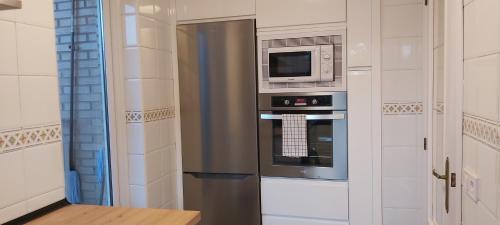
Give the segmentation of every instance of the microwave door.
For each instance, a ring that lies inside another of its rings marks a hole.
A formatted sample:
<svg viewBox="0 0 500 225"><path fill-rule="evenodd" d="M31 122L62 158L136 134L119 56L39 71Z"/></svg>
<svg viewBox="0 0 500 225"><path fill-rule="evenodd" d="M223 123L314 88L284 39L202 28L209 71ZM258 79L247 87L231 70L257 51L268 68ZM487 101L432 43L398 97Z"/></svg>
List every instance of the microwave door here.
<svg viewBox="0 0 500 225"><path fill-rule="evenodd" d="M318 46L308 46L306 47L296 47L274 48L269 49L268 57L269 59L269 81L273 83L284 82L309 82L318 81L321 79L320 74L320 59L319 61L320 49Z"/></svg>

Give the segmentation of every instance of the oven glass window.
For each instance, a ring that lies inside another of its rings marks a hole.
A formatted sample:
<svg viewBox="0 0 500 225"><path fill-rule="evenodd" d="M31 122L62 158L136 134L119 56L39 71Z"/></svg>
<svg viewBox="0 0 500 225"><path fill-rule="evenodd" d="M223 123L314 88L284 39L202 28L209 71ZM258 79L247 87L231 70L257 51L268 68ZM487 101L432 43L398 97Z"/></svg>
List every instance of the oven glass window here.
<svg viewBox="0 0 500 225"><path fill-rule="evenodd" d="M308 152L307 157L291 157L283 156L282 146L283 140L282 120L273 120L273 158L273 165L300 166L323 167L333 167L333 154L334 150L333 143L333 120L307 120L307 142ZM330 110L324 114L331 114ZM283 112L281 113L285 114L288 112ZM297 114L297 111L293 112Z"/></svg>
<svg viewBox="0 0 500 225"><path fill-rule="evenodd" d="M269 61L270 77L311 77L311 51L302 51L298 52L271 53L269 53Z"/></svg>

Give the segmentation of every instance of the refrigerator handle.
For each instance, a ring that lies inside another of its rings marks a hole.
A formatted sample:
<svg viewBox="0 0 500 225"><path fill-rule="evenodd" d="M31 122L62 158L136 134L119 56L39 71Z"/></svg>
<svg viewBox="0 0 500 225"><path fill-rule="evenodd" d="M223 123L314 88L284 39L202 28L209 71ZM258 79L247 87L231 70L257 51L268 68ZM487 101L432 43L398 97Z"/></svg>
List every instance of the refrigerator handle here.
<svg viewBox="0 0 500 225"><path fill-rule="evenodd" d="M251 176L255 176L255 174L238 174L218 173L210 173L190 172L185 172L185 174L188 174L198 179L224 179L235 180L235 179L239 180L244 179Z"/></svg>

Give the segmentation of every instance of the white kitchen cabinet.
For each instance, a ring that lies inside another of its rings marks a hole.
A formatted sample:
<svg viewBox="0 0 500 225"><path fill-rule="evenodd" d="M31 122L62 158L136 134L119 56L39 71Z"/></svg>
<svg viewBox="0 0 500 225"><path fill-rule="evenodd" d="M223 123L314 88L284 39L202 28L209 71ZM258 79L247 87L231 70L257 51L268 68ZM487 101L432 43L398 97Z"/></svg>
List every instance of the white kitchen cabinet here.
<svg viewBox="0 0 500 225"><path fill-rule="evenodd" d="M284 218L278 219L270 219L270 221L276 221L268 224L284 224L280 221L286 221L285 217L302 218L306 218L316 220L323 220L347 222L349 217L348 208L348 186L347 182L341 182L321 180L305 179L277 178L264 178L261 179L261 191L262 213L269 220L269 216L279 216ZM285 223L289 225L294 223Z"/></svg>
<svg viewBox="0 0 500 225"><path fill-rule="evenodd" d="M349 120L348 127L348 143L349 149L348 154L349 164L349 203L350 225L369 225L373 224L373 190L373 165L372 132L372 75L371 70L366 70L348 71L348 116Z"/></svg>
<svg viewBox="0 0 500 225"><path fill-rule="evenodd" d="M312 1L308 0L257 0L256 3L257 26L258 28L287 26L302 25L319 24L341 22L346 22L346 0L316 0Z"/></svg>
<svg viewBox="0 0 500 225"><path fill-rule="evenodd" d="M320 220L316 219L300 218L291 217L273 216L268 216L264 215L262 220L262 224L265 225L349 225L349 222L343 221Z"/></svg>
<svg viewBox="0 0 500 225"><path fill-rule="evenodd" d="M348 60L348 67L371 66L371 50L372 28L371 30L372 22L372 0L347 0L347 21L348 27L347 44Z"/></svg>
<svg viewBox="0 0 500 225"><path fill-rule="evenodd" d="M255 15L255 0L176 0L176 8L177 20L181 22L196 20L203 20L216 19L236 17L253 16Z"/></svg>

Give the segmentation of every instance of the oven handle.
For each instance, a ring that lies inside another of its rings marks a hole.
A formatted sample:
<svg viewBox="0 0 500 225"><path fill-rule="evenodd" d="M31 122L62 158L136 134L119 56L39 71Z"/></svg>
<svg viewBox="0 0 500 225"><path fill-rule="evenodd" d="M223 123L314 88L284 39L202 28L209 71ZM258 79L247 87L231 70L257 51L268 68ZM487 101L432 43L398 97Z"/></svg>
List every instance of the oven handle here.
<svg viewBox="0 0 500 225"><path fill-rule="evenodd" d="M306 120L344 120L345 118L345 114L343 113L334 113L332 114L320 114L310 115L306 115ZM282 120L282 115L276 114L261 114L260 117L261 119L266 120Z"/></svg>

